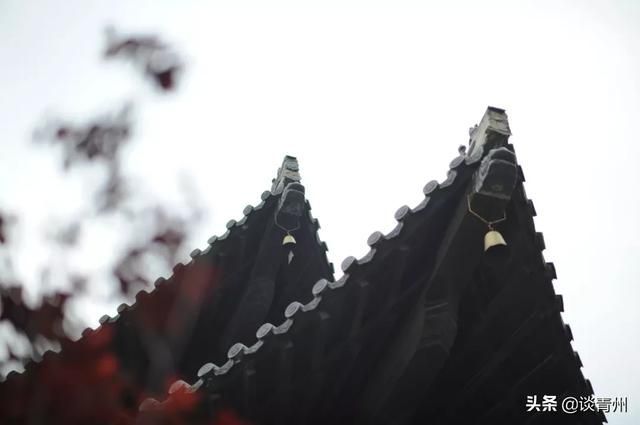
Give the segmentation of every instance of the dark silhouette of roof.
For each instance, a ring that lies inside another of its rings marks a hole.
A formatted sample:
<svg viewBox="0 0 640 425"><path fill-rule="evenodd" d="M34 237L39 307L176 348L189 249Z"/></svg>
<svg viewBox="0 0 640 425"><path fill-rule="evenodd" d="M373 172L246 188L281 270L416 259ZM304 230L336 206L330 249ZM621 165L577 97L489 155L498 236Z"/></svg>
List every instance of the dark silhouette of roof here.
<svg viewBox="0 0 640 425"><path fill-rule="evenodd" d="M67 343L60 354L51 354L21 374L13 374L0 388L1 404L15 406L1 415L20 424L29 416L27 400L60 387L66 373L76 373L79 364L90 370L69 397L78 402L81 392L100 393L88 403L90 413L74 413L74 409L55 407L64 401L45 394L47 421L30 418L35 423L80 423L92 414L105 423L134 420L138 423L383 424L553 424L601 424L605 419L601 412L526 412L526 396L593 396L593 388L582 374L580 358L571 348L571 329L562 321L563 301L554 291L555 267L543 258L544 239L534 226L535 208L524 192L524 174L517 163L505 111L489 107L481 122L470 130L470 143L450 164L446 179L425 184L422 200L414 207L401 206L396 213L397 226L388 233L374 232L367 241L370 249L362 258L348 257L342 264L343 275L336 281L325 254L326 246L317 236L318 222L311 215L295 157L286 157L272 186L257 207L247 206L240 221L230 220L226 234L212 239L206 251L194 250L190 264L177 266L171 279L157 281L155 292L138 294L135 305L119 307L119 317L103 317L101 328L86 333L80 341ZM483 237L490 230L500 231L507 243L483 250ZM164 395L169 380L176 380Z"/></svg>

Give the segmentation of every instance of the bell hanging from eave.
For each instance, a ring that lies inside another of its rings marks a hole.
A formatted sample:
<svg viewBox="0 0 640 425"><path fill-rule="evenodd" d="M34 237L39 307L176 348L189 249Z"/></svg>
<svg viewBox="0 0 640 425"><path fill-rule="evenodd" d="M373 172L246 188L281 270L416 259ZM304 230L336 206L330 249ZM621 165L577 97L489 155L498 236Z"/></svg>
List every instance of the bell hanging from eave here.
<svg viewBox="0 0 640 425"><path fill-rule="evenodd" d="M296 243L296 241L292 234L287 233L284 237L282 243L283 246L291 245L291 249Z"/></svg>
<svg viewBox="0 0 640 425"><path fill-rule="evenodd" d="M491 228L485 235L484 240L484 251L486 252L496 247L503 247L507 245L505 240L501 233Z"/></svg>
<svg viewBox="0 0 640 425"><path fill-rule="evenodd" d="M294 257L293 249L296 245L296 241L294 237L289 233L287 233L284 237L282 243L282 245L289 248L289 251L287 256L288 264L290 264Z"/></svg>
<svg viewBox="0 0 640 425"><path fill-rule="evenodd" d="M484 243L484 248L483 263L490 268L496 270L500 270L508 263L510 256L510 250L502 234L490 226L489 231L485 234Z"/></svg>

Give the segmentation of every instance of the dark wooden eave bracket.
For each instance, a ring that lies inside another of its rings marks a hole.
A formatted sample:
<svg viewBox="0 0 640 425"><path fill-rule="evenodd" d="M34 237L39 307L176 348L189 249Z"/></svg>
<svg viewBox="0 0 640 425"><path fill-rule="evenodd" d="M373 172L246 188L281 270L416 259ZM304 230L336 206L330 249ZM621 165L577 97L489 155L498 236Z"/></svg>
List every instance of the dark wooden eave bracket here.
<svg viewBox="0 0 640 425"><path fill-rule="evenodd" d="M458 311L459 303L465 287L471 279L474 271L480 263L483 255L483 238L488 229L484 223L469 212L468 195L471 208L488 221L502 217L517 182L517 168L515 155L506 147L510 133L506 113L501 109L489 107L479 124L472 130L468 157L483 157L478 170L474 173L464 197L458 200L458 204L439 248L435 265L431 275L401 327L401 332L391 344L372 381L376 385L371 385L361 400L362 423L399 424L408 422L421 402L420 397L426 392L446 360L457 334Z"/></svg>

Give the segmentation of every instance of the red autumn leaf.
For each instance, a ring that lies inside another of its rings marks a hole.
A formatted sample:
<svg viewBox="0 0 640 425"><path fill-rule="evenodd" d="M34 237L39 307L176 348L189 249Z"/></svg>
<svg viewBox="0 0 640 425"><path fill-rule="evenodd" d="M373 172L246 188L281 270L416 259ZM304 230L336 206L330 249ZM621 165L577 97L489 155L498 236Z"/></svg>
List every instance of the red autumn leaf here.
<svg viewBox="0 0 640 425"><path fill-rule="evenodd" d="M250 425L250 423L242 419L231 409L227 408L218 411L215 417L214 421L212 425Z"/></svg>
<svg viewBox="0 0 640 425"><path fill-rule="evenodd" d="M106 353L97 360L95 369L98 377L104 378L109 377L114 375L118 369L118 363L117 359L114 355L110 353Z"/></svg>

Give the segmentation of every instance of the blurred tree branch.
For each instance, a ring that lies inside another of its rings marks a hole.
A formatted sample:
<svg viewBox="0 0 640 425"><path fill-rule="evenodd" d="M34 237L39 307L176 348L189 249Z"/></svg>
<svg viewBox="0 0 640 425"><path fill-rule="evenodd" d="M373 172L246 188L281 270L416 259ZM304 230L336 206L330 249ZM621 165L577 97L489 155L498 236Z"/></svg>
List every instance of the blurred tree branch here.
<svg viewBox="0 0 640 425"><path fill-rule="evenodd" d="M127 221L128 229L120 256L111 267L111 280L115 289L113 293L129 297L142 288L150 285L151 278L148 263L150 256L168 269L177 261L177 256L188 235L191 225L202 216L202 210L193 203L188 204L187 213L180 214L158 199L147 199L134 211L130 205L135 193L131 190L130 177L124 172L123 147L132 142L134 122L132 115L133 105L125 101L122 106L112 113L90 119L82 123L74 123L67 119L56 119L47 123L36 132L36 141L62 150L62 167L69 179L78 178L68 172L80 166L106 169L106 177L92 188L96 195L92 208L78 216L63 219L61 223L49 220L48 238L57 244L57 253L40 272L42 288L51 278L52 271L63 267L67 290L44 294L39 305L31 307L24 297L24 283L14 274L12 254L12 228L20 221L0 208L0 255L4 256L4 267L0 269L0 322L10 322L17 332L26 336L30 344L30 357L39 357L38 342L41 338L53 342L67 338L63 329L67 304L71 298L88 292L90 278L83 272L76 270L61 260L77 247L88 223L108 215L117 215ZM147 80L163 94L175 90L184 67L179 55L156 36L120 36L112 29L108 29L104 57L108 60L123 59L132 62ZM6 359L0 359L0 371L4 370L4 362L24 362L29 359L18 355L8 346ZM145 220L135 220L141 216Z"/></svg>
<svg viewBox="0 0 640 425"><path fill-rule="evenodd" d="M106 58L123 59L128 60L135 64L154 85L162 91L170 91L175 89L179 75L183 69L182 61L173 49L154 36L119 36L113 28L107 28L107 47L104 54Z"/></svg>

